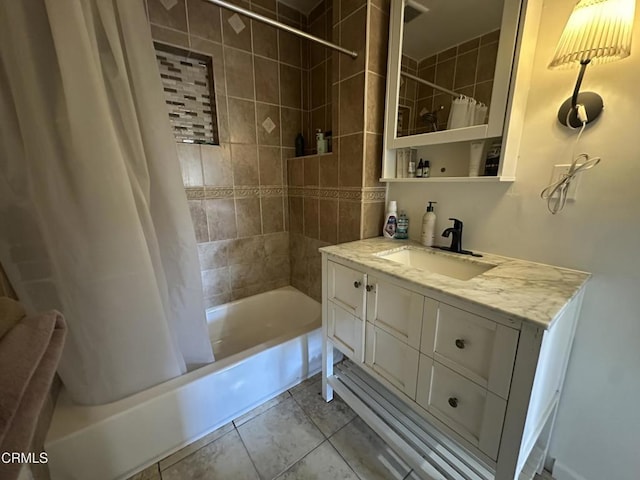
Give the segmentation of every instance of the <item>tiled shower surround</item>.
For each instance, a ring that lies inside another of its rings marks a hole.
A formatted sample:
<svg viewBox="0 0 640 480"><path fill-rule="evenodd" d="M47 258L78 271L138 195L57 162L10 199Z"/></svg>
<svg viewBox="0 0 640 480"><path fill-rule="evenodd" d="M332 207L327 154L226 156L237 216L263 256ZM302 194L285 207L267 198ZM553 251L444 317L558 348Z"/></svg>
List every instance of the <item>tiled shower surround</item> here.
<svg viewBox="0 0 640 480"><path fill-rule="evenodd" d="M456 92L473 98L490 106L500 30L496 30L467 41L421 60L415 60L403 54L401 65L402 70ZM437 124L439 131L446 128L453 96L403 77L400 88L400 103L411 110L411 122L406 122L412 126L402 131L404 135L433 131L423 123L416 121L416 117L422 111L432 112L437 111Z"/></svg>
<svg viewBox="0 0 640 480"><path fill-rule="evenodd" d="M384 211L384 188L377 182L380 176L389 4L383 0L322 3L307 18L289 7L271 0L235 2L244 7L302 29L332 30L333 40L360 53L357 61L310 45L307 41L199 0L181 0L168 11L159 0L147 0L153 40L211 55L213 63L220 146L179 144L178 151L198 244L207 307L290 284L319 301L321 280L319 246L379 235ZM294 159L295 136L317 127L334 131L334 153ZM318 124L321 110L324 125L314 127L313 113Z"/></svg>

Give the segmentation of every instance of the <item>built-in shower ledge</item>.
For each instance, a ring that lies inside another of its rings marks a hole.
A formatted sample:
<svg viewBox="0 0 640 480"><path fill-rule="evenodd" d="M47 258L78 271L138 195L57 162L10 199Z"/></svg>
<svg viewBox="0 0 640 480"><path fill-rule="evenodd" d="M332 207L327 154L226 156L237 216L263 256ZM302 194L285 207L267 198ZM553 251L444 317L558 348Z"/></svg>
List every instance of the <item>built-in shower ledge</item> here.
<svg viewBox="0 0 640 480"><path fill-rule="evenodd" d="M463 177L446 177L413 178L380 178L379 181L385 183L490 183L511 182L515 182L515 177L505 176L493 176Z"/></svg>

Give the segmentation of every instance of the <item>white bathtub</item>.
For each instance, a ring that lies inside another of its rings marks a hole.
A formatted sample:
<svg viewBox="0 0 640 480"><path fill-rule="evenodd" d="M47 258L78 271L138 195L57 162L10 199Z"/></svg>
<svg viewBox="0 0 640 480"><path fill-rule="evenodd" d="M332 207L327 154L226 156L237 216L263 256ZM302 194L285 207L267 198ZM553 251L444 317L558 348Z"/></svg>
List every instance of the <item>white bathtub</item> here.
<svg viewBox="0 0 640 480"><path fill-rule="evenodd" d="M214 308L206 313L216 362L121 400L105 405L86 407L73 404L63 390L58 400L45 444L52 480L103 480L123 479L198 439L321 370L321 305L290 286Z"/></svg>

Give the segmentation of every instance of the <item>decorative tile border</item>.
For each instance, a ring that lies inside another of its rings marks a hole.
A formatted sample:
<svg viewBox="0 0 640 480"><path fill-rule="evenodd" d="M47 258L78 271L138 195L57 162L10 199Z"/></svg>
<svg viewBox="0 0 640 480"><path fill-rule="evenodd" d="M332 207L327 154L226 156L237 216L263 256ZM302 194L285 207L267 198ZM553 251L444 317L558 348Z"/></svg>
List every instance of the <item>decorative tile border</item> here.
<svg viewBox="0 0 640 480"><path fill-rule="evenodd" d="M250 198L273 197L281 197L287 195L287 186L275 186L219 187L206 187L189 187L185 188L186 195L188 200L202 200L228 198Z"/></svg>
<svg viewBox="0 0 640 480"><path fill-rule="evenodd" d="M290 196L301 197L308 197L322 199L337 199L355 201L363 201L367 202L376 201L384 201L385 197L385 187L367 187L363 188L353 187L327 188L329 187L288 187L288 193Z"/></svg>
<svg viewBox="0 0 640 480"><path fill-rule="evenodd" d="M206 187L188 187L184 189L188 200L198 200L228 198L245 198L278 197L282 196L305 197L321 199L336 199L352 201L375 202L381 202L385 200L385 187L367 187L363 188L351 187L332 188L320 187L298 187L276 186L250 186L228 187Z"/></svg>

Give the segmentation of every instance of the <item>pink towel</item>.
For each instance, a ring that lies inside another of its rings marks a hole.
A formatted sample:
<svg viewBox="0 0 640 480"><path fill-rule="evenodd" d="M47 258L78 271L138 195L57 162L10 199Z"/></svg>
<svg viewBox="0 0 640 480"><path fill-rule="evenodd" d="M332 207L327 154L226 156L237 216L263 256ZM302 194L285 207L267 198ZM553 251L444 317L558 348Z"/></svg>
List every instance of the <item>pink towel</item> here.
<svg viewBox="0 0 640 480"><path fill-rule="evenodd" d="M66 334L66 325L60 313L53 311L44 314L24 318L13 327L0 341L0 452L21 452L28 453L39 416L49 391L62 351ZM7 480L17 478L22 465L15 463L0 463L0 479ZM33 452L37 455L41 452Z"/></svg>

